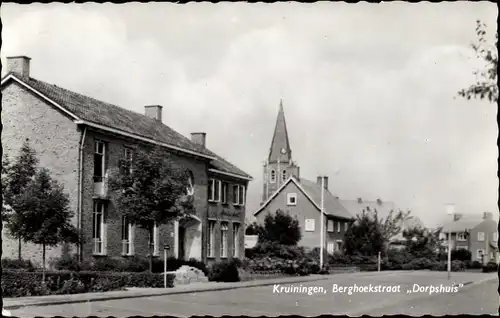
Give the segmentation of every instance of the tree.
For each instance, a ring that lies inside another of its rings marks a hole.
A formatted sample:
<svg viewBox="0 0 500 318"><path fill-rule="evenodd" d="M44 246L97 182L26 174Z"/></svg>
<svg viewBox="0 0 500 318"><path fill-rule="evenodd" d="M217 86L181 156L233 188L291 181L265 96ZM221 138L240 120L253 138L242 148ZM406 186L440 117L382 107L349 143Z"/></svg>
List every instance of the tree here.
<svg viewBox="0 0 500 318"><path fill-rule="evenodd" d="M462 89L458 93L459 96L469 99L473 98L487 99L491 102L498 102L498 96L497 74L498 60L498 52L496 46L498 39L498 32L495 33L495 41L494 45L488 45L486 39L486 25L479 20L477 20L476 33L479 40L471 45L475 52L478 58L483 59L486 65L482 71L475 71L474 73L478 78L477 82L466 89Z"/></svg>
<svg viewBox="0 0 500 318"><path fill-rule="evenodd" d="M417 258L425 258L434 259L437 255L440 248L441 242L439 238L440 233L440 229L434 231L430 231L420 226L413 226L415 227L408 228L403 231L403 236L405 239L405 247L408 252L413 256Z"/></svg>
<svg viewBox="0 0 500 318"><path fill-rule="evenodd" d="M127 217L130 223L149 232L150 243L149 247L150 271L152 271L152 261L153 247L152 243L154 225L160 226L176 219L184 217L194 212L193 198L189 190L189 171L175 164L164 150L159 147L155 147L148 151L140 149L134 153L133 167L129 161L121 160L117 169L110 170L109 188L115 193L115 200L117 208Z"/></svg>
<svg viewBox="0 0 500 318"><path fill-rule="evenodd" d="M263 226L257 226L256 231L259 236L259 242L275 242L284 245L297 245L301 238L301 232L298 220L278 209L274 215L268 214L265 217Z"/></svg>
<svg viewBox="0 0 500 318"><path fill-rule="evenodd" d="M2 215L7 222L6 227L9 231L10 235L18 239L18 258L21 259L21 245L23 229L23 225L21 212L16 205L20 196L24 194L27 187L35 175L38 163L39 162L36 156L36 152L30 146L27 139L20 150L19 154L12 163L7 158L7 166L2 168L2 183L4 204L2 206Z"/></svg>
<svg viewBox="0 0 500 318"><path fill-rule="evenodd" d="M347 231L345 235L345 240L344 247L346 254L351 255L359 254L365 256L375 256L379 252L385 252L389 243L392 238L400 233L404 222L410 218L410 211L405 212L401 210L396 212L391 210L386 218L379 218L378 213L376 209L372 211L368 208L358 215L356 220Z"/></svg>
<svg viewBox="0 0 500 318"><path fill-rule="evenodd" d="M259 234L262 229L262 228L258 223L254 222L252 222L246 227L245 231L245 235L259 235Z"/></svg>
<svg viewBox="0 0 500 318"><path fill-rule="evenodd" d="M79 236L76 229L71 223L71 219L75 214L70 210L68 197L64 192L63 186L51 178L47 169L42 168L37 173L34 178L27 186L24 191L15 201L17 219L23 224L20 234L24 241L42 245L42 259L43 271L42 280L45 281L45 268L46 246L56 246L61 243L78 243Z"/></svg>

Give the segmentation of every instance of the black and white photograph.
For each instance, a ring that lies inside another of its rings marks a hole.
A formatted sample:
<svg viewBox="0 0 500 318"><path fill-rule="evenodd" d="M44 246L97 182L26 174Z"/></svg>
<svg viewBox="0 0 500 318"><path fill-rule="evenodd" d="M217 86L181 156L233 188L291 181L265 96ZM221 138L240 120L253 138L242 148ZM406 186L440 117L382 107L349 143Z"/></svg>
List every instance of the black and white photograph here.
<svg viewBox="0 0 500 318"><path fill-rule="evenodd" d="M497 4L491 1L342 3L333 1L256 3L222 2L36 3L1 3L1 32L1 280L2 316L20 317L242 316L394 315L499 315L499 250L498 163Z"/></svg>

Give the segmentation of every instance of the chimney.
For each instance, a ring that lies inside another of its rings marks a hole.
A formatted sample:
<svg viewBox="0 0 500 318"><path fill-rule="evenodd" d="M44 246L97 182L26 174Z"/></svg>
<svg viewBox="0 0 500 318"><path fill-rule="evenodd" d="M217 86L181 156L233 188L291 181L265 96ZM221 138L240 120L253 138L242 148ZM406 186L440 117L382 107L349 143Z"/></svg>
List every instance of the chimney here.
<svg viewBox="0 0 500 318"><path fill-rule="evenodd" d="M153 118L161 122L162 122L162 106L158 105L147 105L149 106L144 106L145 110L145 115L149 117Z"/></svg>
<svg viewBox="0 0 500 318"><path fill-rule="evenodd" d="M483 219L488 220L492 220L493 218L493 214L490 212L484 212L483 215Z"/></svg>
<svg viewBox="0 0 500 318"><path fill-rule="evenodd" d="M12 57L7 57L7 68L8 72L13 73L19 76L23 79L28 79L30 75L30 60L32 59L26 56L14 56Z"/></svg>
<svg viewBox="0 0 500 318"><path fill-rule="evenodd" d="M203 146L204 147L206 147L206 133L202 132L197 132L195 133L191 133L191 140L192 142Z"/></svg>
<svg viewBox="0 0 500 318"><path fill-rule="evenodd" d="M324 179L324 187L327 191L328 189L328 177L326 176L323 177ZM318 176L317 179L317 183L320 187L322 183L322 177L320 176Z"/></svg>

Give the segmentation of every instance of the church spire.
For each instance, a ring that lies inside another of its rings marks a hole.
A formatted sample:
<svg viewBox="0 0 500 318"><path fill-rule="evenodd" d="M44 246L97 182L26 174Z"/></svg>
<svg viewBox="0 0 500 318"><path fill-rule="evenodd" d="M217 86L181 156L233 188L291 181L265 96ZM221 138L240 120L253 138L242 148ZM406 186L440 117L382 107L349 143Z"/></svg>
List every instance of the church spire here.
<svg viewBox="0 0 500 318"><path fill-rule="evenodd" d="M289 163L291 160L291 150L287 130L282 99L281 99L274 133L272 141L268 158L269 162L275 162L279 161L283 163Z"/></svg>

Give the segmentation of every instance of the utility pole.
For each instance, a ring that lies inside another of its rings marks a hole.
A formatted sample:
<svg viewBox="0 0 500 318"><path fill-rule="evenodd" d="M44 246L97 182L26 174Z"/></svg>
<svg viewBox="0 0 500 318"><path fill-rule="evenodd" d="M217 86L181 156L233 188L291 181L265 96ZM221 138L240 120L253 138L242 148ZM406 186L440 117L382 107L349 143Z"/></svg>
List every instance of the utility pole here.
<svg viewBox="0 0 500 318"><path fill-rule="evenodd" d="M324 261L323 257L324 241L324 191L324 176L322 176L321 189L321 211L320 224L321 222L320 229L320 268L323 269L323 265Z"/></svg>

